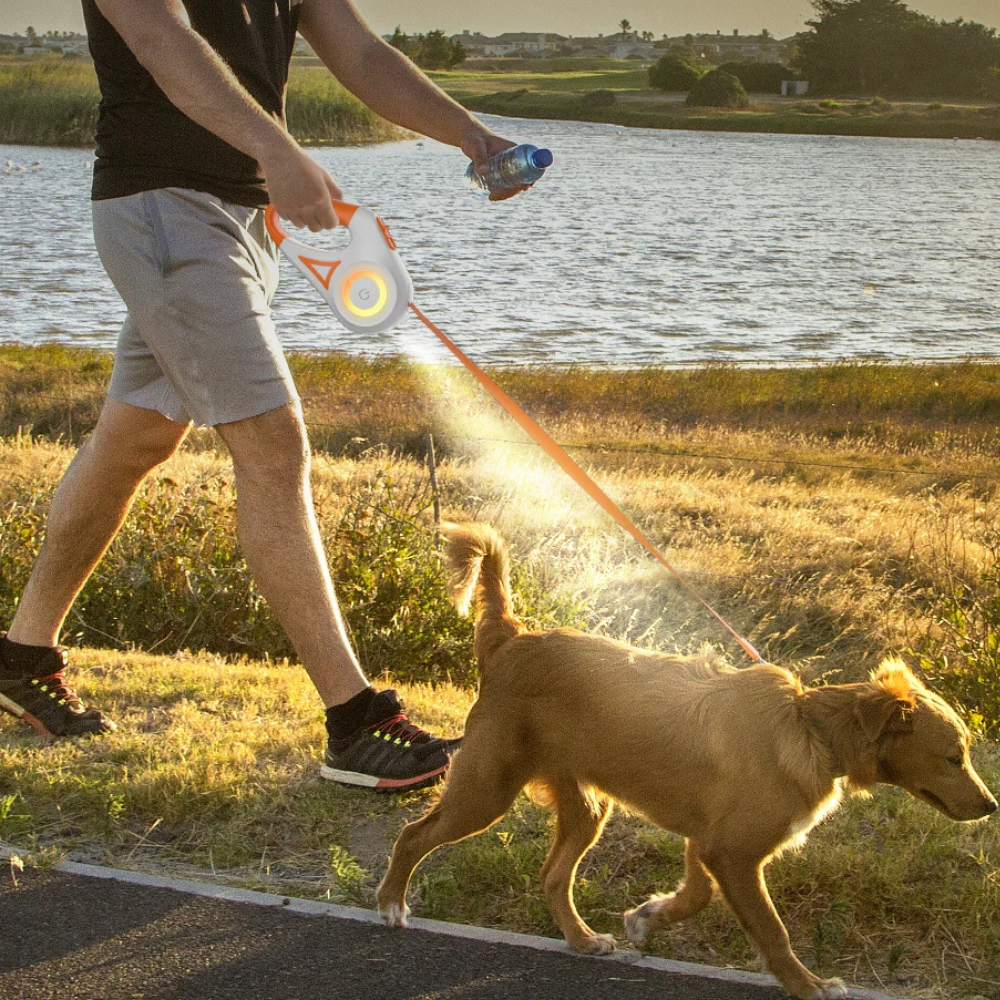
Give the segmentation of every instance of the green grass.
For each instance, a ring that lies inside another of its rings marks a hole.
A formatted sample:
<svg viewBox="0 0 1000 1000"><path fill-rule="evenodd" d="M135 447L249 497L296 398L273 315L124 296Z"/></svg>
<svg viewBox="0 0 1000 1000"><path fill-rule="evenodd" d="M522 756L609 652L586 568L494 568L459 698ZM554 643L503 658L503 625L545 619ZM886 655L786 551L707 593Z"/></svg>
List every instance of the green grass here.
<svg viewBox="0 0 1000 1000"><path fill-rule="evenodd" d="M682 101L670 101L642 92L619 93L615 104L596 104L586 101L589 88L573 92L536 90L524 80L521 87L482 95L465 91L465 81L437 81L467 107L476 112L526 118L587 121L629 127L756 133L830 135L909 138L955 138L1000 140L1000 108L955 108L947 115L906 108L890 112L863 112L848 114L816 109L816 105L799 106L794 102L761 101L746 111L687 108Z"/></svg>

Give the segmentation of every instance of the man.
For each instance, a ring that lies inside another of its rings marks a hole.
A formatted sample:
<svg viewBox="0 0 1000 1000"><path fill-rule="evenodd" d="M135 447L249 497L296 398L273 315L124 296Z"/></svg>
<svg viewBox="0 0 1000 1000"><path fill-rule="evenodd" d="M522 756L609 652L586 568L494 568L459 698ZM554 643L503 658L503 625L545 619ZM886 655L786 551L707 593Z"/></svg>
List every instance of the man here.
<svg viewBox="0 0 1000 1000"><path fill-rule="evenodd" d="M408 721L394 692L370 688L348 640L320 542L309 487L309 449L299 401L274 331L269 306L277 278L277 253L264 228L262 209L270 200L283 218L316 232L337 225L330 200L343 198L336 181L300 148L284 126L284 96L289 62L297 29L341 82L385 119L462 149L479 168L511 143L487 130L367 26L348 0L113 0L82 0L102 97L93 192L94 238L103 263L127 307L107 398L94 432L79 450L55 494L42 548L7 635L0 637L0 706L51 736L107 733L116 726L98 710L86 709L63 677L68 653L57 642L70 606L119 528L144 477L176 451L192 422L216 428L233 456L240 542L254 579L280 621L327 709L328 746L321 774L330 780L390 790L419 787L441 779L455 741L438 740Z"/></svg>

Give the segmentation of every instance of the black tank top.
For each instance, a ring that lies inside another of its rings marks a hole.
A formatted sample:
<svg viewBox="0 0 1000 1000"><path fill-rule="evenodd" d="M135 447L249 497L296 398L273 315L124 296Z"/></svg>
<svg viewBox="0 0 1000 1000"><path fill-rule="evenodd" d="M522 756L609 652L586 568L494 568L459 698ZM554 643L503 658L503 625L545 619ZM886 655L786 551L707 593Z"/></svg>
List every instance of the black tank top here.
<svg viewBox="0 0 1000 1000"><path fill-rule="evenodd" d="M269 202L258 163L186 116L171 103L92 0L83 0L84 15L102 97L97 128L97 146L92 195L98 201L165 187L191 188L213 194L228 202L261 208ZM266 111L283 119L288 67L294 45L300 0L183 0L192 26L220 55L247 90Z"/></svg>

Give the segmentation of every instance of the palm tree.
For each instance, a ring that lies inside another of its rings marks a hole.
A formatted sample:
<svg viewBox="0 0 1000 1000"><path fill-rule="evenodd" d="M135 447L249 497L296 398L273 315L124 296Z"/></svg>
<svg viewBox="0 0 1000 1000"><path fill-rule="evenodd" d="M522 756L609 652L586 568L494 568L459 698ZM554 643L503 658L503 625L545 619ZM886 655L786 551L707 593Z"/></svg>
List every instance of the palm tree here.
<svg viewBox="0 0 1000 1000"><path fill-rule="evenodd" d="M628 34L631 30L631 22L627 19L622 19L619 23L621 28L622 34Z"/></svg>

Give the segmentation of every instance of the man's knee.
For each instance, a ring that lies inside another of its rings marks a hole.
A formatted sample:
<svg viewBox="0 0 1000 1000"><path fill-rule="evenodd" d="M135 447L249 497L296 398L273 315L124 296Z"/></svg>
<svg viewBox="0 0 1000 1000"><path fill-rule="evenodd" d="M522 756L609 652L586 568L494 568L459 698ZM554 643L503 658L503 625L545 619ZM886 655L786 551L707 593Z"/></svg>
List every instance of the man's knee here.
<svg viewBox="0 0 1000 1000"><path fill-rule="evenodd" d="M292 406L284 406L255 417L233 423L218 425L217 429L231 452L238 477L268 480L274 482L297 480L308 472L310 452L307 432L299 410Z"/></svg>
<svg viewBox="0 0 1000 1000"><path fill-rule="evenodd" d="M159 413L138 408L109 399L106 403L94 431L83 447L92 459L111 469L118 470L127 475L140 478L173 455L186 435L188 427L170 420Z"/></svg>

